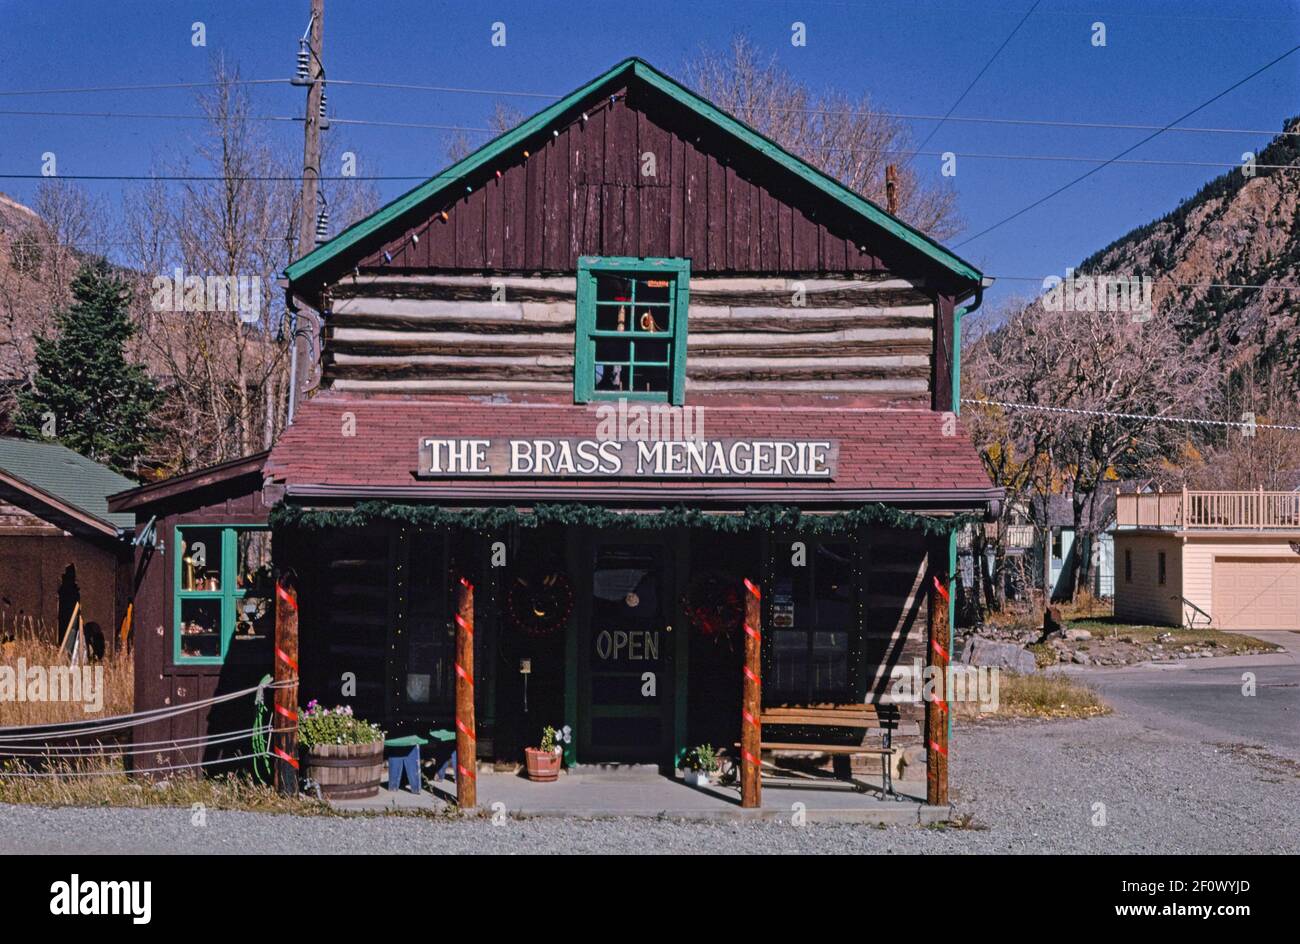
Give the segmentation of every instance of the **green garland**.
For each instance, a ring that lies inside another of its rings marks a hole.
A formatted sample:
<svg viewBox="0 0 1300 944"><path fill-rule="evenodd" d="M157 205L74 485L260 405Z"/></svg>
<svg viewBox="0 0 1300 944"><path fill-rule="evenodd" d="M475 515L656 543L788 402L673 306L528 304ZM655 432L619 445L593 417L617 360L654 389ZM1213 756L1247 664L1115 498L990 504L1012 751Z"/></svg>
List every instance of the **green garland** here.
<svg viewBox="0 0 1300 944"><path fill-rule="evenodd" d="M279 502L271 512L270 523L276 529L299 528L310 530L360 528L379 521L422 527L494 531L513 526L531 528L553 525L601 528L666 529L691 528L730 533L753 531L795 532L821 535L845 532L866 525L880 525L940 536L983 519L982 513L967 513L942 518L912 513L879 503L864 504L849 510L823 514L804 514L798 507L771 504L747 506L742 513L710 513L680 505L655 512L623 512L586 504L539 504L525 512L511 506L450 510L434 505L363 501L348 509L315 509Z"/></svg>

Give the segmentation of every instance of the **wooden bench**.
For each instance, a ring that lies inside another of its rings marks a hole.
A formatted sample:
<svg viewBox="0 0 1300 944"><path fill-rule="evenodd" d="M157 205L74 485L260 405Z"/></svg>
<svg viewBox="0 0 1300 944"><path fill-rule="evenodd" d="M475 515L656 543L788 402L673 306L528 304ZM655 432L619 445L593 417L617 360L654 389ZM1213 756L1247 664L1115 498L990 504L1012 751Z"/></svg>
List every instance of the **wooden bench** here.
<svg viewBox="0 0 1300 944"><path fill-rule="evenodd" d="M832 756L837 776L850 781L848 762L853 755L876 755L882 758L882 794L896 797L892 783L892 736L899 726L899 710L894 705L862 704L828 705L766 707L761 714L762 740L760 746L762 751L786 751L825 754ZM881 738L880 746L857 744L831 744L774 735L770 728L844 728L879 734Z"/></svg>

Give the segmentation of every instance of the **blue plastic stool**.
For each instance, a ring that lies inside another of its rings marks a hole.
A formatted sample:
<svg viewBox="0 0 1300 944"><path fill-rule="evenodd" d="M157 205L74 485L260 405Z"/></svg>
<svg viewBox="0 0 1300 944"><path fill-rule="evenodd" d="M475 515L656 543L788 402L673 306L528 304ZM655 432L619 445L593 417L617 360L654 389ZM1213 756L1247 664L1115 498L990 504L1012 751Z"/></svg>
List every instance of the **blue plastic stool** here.
<svg viewBox="0 0 1300 944"><path fill-rule="evenodd" d="M447 774L450 770L454 777L456 770L457 752L453 749L450 757L439 766L434 776L434 781L442 781L447 779ZM455 742L455 732L445 729L434 729L429 732L431 737L440 742Z"/></svg>
<svg viewBox="0 0 1300 944"><path fill-rule="evenodd" d="M384 746L388 762L388 790L393 791L400 790L403 772L412 793L419 794L422 790L422 782L420 770L420 747L429 742L417 735L385 740Z"/></svg>

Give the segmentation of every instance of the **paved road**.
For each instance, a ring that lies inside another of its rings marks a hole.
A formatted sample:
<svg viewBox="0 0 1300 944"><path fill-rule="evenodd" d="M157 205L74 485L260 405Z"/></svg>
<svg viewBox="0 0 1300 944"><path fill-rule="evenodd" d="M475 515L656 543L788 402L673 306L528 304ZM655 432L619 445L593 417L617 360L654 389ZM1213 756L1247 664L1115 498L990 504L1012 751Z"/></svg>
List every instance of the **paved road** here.
<svg viewBox="0 0 1300 944"><path fill-rule="evenodd" d="M1107 701L1126 716L1137 719L1149 729L1177 733L1209 743L1240 742L1257 745L1300 761L1300 633L1258 633L1259 637L1287 648L1284 653L1255 656L1218 657L1120 669L1069 669L1070 674L1095 684ZM1244 695L1247 672L1254 676L1254 696Z"/></svg>

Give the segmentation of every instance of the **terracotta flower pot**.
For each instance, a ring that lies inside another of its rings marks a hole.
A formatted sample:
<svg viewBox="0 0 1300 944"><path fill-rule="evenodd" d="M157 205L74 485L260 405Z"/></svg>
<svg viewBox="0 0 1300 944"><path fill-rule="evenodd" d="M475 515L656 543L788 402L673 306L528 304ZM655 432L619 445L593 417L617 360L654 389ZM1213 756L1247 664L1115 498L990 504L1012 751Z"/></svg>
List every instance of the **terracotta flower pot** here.
<svg viewBox="0 0 1300 944"><path fill-rule="evenodd" d="M540 782L550 782L558 779L562 758L561 754L554 752L545 752L536 748L526 748L526 767L528 779Z"/></svg>

